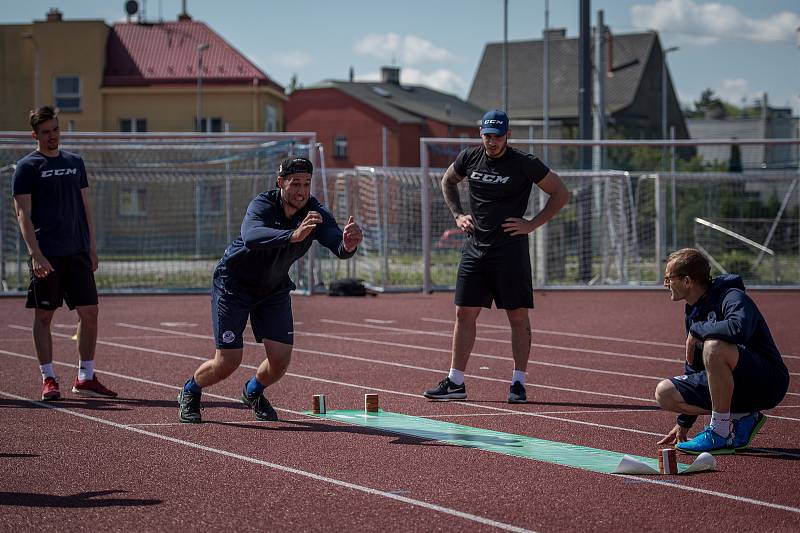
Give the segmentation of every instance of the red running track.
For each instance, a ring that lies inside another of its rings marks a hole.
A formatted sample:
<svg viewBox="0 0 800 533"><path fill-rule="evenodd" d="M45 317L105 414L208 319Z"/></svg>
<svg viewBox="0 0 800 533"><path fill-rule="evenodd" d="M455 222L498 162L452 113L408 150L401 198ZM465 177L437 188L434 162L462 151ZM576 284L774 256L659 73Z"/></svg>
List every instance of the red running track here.
<svg viewBox="0 0 800 533"><path fill-rule="evenodd" d="M331 409L359 409L365 392L377 392L385 410L522 435L655 458L660 436L671 428L675 417L657 409L652 399L657 380L682 372L682 304L670 302L664 291L537 292L533 318L534 337L528 373L528 405L505 404L512 367L507 322L502 311L483 311L468 374L468 402L429 402L419 394L443 377L448 367L453 315L452 295L382 295L372 298L295 297L296 346L288 376L266 391L282 418L278 423L256 422L237 399L243 383L263 358L263 347L248 344L242 367L230 379L204 391L204 425L177 424L176 391L202 361L213 353L207 296L103 297L97 363L102 381L121 393L117 401L77 399L67 391L75 373L74 314L61 309L54 318L54 351L65 399L46 406L38 401L40 382L30 331L32 316L20 299L0 299L2 376L0 380L0 531L161 531L170 530L477 531L502 529L544 531L660 531L701 526L703 530L797 531L800 523L800 384L800 334L793 318L800 306L800 292L752 291L793 374L790 392L745 454L718 458L719 471L690 476L639 477L607 475L307 417L313 394L325 394Z"/></svg>

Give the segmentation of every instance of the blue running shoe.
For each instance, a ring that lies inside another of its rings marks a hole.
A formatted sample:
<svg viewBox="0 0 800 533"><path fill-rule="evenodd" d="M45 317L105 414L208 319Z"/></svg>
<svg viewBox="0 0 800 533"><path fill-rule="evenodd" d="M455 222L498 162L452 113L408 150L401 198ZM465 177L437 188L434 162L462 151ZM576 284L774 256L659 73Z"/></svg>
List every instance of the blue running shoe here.
<svg viewBox="0 0 800 533"><path fill-rule="evenodd" d="M707 452L713 455L727 454L731 454L735 453L732 436L726 438L721 436L713 431L710 426L706 426L703 431L690 440L676 444L675 448L681 452L698 455L703 452Z"/></svg>
<svg viewBox="0 0 800 533"><path fill-rule="evenodd" d="M755 436L764 424L767 417L760 412L754 412L738 420L734 421L734 436L733 445L736 450L742 450L748 447Z"/></svg>

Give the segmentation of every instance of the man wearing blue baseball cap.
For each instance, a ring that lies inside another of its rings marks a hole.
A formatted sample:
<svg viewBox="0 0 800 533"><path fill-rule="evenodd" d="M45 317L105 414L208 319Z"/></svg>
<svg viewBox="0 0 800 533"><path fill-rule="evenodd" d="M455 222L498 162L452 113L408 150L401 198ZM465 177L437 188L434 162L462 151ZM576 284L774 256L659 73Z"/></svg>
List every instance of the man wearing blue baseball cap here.
<svg viewBox="0 0 800 533"><path fill-rule="evenodd" d="M480 129L483 145L464 149L446 171L441 181L444 198L454 217L456 225L467 234L458 271L455 298L456 312L450 373L437 386L424 392L424 396L431 399L466 399L464 373L476 337L476 322L482 308L490 308L493 301L496 307L506 311L511 328L511 342L515 366L507 399L509 403L526 403L525 376L531 343L531 331L528 310L533 308L533 286L529 250L528 235L554 217L569 199L569 193L559 176L533 155L508 146L509 118L504 111L491 110L482 117ZM550 196L541 211L529 220L524 217L533 183ZM467 178L469 194L469 211L462 208L457 184Z"/></svg>

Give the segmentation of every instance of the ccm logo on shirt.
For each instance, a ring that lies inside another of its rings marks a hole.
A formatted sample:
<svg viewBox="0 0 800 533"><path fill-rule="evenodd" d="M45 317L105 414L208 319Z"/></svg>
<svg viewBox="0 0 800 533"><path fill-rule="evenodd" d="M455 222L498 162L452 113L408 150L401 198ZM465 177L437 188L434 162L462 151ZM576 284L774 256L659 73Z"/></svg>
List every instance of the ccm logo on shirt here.
<svg viewBox="0 0 800 533"><path fill-rule="evenodd" d="M507 175L506 177L498 175L473 171L469 178L470 179L484 182L489 183L506 183L511 179Z"/></svg>
<svg viewBox="0 0 800 533"><path fill-rule="evenodd" d="M74 168L72 169L62 169L46 170L41 172L41 177L46 177L68 175L77 175L78 169Z"/></svg>

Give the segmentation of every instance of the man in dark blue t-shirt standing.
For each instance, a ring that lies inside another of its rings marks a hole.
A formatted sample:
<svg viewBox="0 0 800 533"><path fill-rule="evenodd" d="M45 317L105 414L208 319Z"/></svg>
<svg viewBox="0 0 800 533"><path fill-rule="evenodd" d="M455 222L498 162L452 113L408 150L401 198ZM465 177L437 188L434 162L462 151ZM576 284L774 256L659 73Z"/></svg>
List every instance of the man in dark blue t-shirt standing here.
<svg viewBox="0 0 800 533"><path fill-rule="evenodd" d="M463 150L445 173L441 182L444 198L454 217L458 227L467 234L458 271L455 296L456 312L450 373L435 388L425 391L424 396L431 399L466 399L464 372L475 341L477 318L482 308L490 308L493 300L498 309L506 310L511 329L512 350L515 365L508 397L508 403L526 403L525 376L531 343L531 332L528 310L533 308L533 290L528 235L554 217L569 199L569 193L559 176L534 156L508 146L507 141L510 134L508 116L502 111L495 110L484 114L480 128L483 145ZM550 196L543 209L530 220L524 218L533 183ZM469 214L461 205L457 184L467 178L469 194Z"/></svg>
<svg viewBox="0 0 800 533"><path fill-rule="evenodd" d="M54 312L65 300L70 310L76 310L79 318L78 336L79 370L71 391L77 395L112 398L118 395L99 383L94 373L94 361L97 335L98 301L94 276L98 263L90 206L88 200L88 181L84 164L80 156L59 149L60 135L58 119L52 107L43 107L31 112L30 121L33 137L37 142L37 150L18 160L12 180L12 190L18 222L29 253L31 277L27 295L26 307L34 309L33 337L43 379L42 400L56 400L60 398L59 385L52 367L52 340L50 328Z"/></svg>
<svg viewBox="0 0 800 533"><path fill-rule="evenodd" d="M203 363L185 384L178 396L179 420L186 423L201 423L201 389L218 383L232 374L241 363L243 352L243 335L248 319L257 342L263 343L267 357L244 385L241 396L242 402L252 409L257 420L277 421L277 414L263 393L264 389L281 379L290 364L294 336L290 292L296 288L288 273L291 265L309 250L315 239L343 260L352 257L363 238L362 231L350 216L342 232L329 210L310 194L313 166L310 160L302 157L289 157L280 164L276 189L262 192L251 201L241 225L241 233L226 249L214 272L211 292L212 322L216 345L215 357Z"/></svg>

